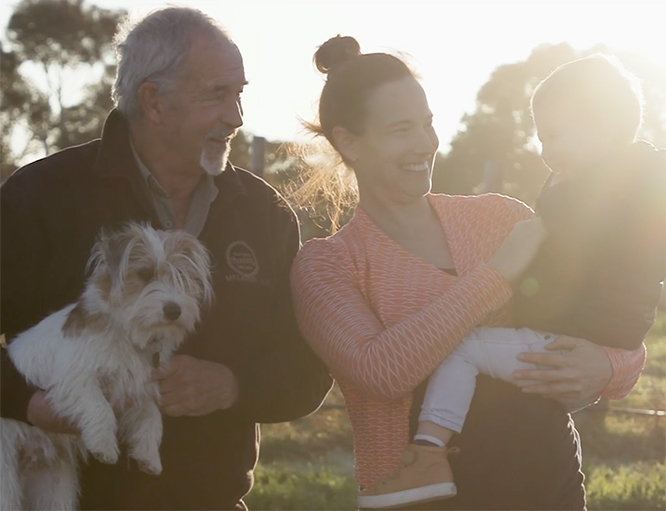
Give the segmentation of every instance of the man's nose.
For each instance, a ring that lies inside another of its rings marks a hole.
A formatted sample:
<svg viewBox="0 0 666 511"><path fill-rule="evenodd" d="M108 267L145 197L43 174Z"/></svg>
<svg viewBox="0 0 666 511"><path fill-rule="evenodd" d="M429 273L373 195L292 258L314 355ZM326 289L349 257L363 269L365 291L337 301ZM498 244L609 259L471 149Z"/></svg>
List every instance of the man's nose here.
<svg viewBox="0 0 666 511"><path fill-rule="evenodd" d="M231 101L224 109L222 113L222 122L226 125L234 129L240 128L243 124L243 110L240 101L237 100L232 103Z"/></svg>

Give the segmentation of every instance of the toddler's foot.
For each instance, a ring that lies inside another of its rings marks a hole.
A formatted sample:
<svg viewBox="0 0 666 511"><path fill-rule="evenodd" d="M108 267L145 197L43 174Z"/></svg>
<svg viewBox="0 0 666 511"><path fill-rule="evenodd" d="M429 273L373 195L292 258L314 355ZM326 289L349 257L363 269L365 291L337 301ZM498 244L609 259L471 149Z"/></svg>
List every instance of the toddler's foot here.
<svg viewBox="0 0 666 511"><path fill-rule="evenodd" d="M447 457L448 450L444 447L409 444L403 451L400 468L387 478L377 483L374 487L361 491L358 498L358 504L360 508L387 508L420 503L452 497L456 495L456 489L453 479L453 475Z"/></svg>

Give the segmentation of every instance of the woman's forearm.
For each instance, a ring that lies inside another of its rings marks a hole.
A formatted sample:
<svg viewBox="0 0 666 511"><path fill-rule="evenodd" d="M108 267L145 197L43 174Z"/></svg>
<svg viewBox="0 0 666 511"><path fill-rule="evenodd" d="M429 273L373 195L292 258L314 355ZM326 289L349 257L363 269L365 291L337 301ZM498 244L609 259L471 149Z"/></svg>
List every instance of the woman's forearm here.
<svg viewBox="0 0 666 511"><path fill-rule="evenodd" d="M607 354L611 363L613 374L609 383L602 393L601 397L609 399L620 399L626 396L634 387L640 375L644 365L646 357L646 347L644 343L637 349L632 351L612 348L604 348Z"/></svg>

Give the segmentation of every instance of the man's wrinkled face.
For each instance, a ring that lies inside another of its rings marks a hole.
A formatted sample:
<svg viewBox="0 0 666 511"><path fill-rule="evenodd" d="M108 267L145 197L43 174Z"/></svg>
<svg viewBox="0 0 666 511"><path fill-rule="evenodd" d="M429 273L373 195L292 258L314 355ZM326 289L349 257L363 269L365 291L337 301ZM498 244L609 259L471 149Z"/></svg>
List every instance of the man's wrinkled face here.
<svg viewBox="0 0 666 511"><path fill-rule="evenodd" d="M172 91L166 92L168 108L164 120L168 142L173 148L174 157L189 168L199 167L209 174L214 175L220 174L226 165L231 140L243 123L243 112L241 102L241 95L247 82L245 75L242 57L237 47L231 42L220 37L200 36L193 41L189 54L182 65L183 72Z"/></svg>

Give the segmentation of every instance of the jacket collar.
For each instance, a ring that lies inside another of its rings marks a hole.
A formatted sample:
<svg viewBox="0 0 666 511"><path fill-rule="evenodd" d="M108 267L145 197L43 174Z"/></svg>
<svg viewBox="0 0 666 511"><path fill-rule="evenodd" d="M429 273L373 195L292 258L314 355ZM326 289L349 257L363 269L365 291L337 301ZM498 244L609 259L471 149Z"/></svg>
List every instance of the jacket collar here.
<svg viewBox="0 0 666 511"><path fill-rule="evenodd" d="M145 196L145 182L133 156L130 144L129 133L129 126L127 121L117 109L113 109L108 116L103 128L100 146L92 169L102 177L109 178L123 178L130 181L134 193L140 196ZM223 172L213 179L220 193L217 198L224 205L231 204L239 195L245 195L246 191L239 172L229 161Z"/></svg>

